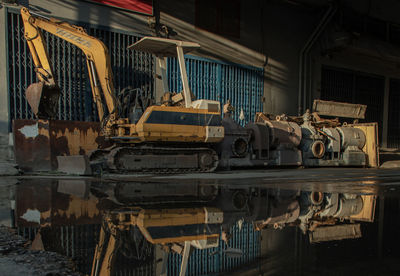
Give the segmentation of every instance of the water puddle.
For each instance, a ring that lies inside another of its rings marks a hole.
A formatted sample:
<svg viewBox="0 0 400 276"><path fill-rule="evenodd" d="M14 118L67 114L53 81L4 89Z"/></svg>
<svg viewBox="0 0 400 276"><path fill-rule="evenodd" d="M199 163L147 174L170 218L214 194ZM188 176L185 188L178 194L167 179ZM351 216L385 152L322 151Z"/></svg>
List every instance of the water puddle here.
<svg viewBox="0 0 400 276"><path fill-rule="evenodd" d="M1 223L15 228L17 233L30 241L33 249L57 252L72 259L79 273L91 275L178 275L182 269L189 275L322 275L396 275L400 270L398 249L400 244L397 232L400 225L400 173L393 171L366 172L346 170L335 174L333 169L309 174L290 171L286 174L258 172L248 177L237 177L233 174L222 174L218 177L191 178L187 176L179 177L167 177L157 176L132 180L124 179L35 178L1 181L2 195L0 209Z"/></svg>

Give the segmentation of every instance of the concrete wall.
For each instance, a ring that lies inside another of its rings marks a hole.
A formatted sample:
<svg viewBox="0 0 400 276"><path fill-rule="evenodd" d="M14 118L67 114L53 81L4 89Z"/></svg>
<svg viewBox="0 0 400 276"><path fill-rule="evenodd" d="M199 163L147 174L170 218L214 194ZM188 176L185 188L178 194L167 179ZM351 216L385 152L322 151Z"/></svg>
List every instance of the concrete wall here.
<svg viewBox="0 0 400 276"><path fill-rule="evenodd" d="M0 135L8 133L9 125L8 126L9 116L9 104L7 86L8 79L7 75L8 71L7 63L6 38L7 40L6 33L7 35L6 28L6 11L0 3Z"/></svg>
<svg viewBox="0 0 400 276"><path fill-rule="evenodd" d="M353 0L351 1L342 1L342 4L347 7L351 8L358 12L362 14L367 15L381 19L387 21L395 23L400 23L400 19L398 15L398 12L400 8L400 3L396 0L372 0L368 1L362 0Z"/></svg>
<svg viewBox="0 0 400 276"><path fill-rule="evenodd" d="M195 26L195 0L184 1L176 0L170 1L160 1L160 23L169 27L175 33L172 38L199 42L201 48L197 54L211 58L239 63L258 67L262 67L266 61L266 57L262 51L259 41L260 36L259 27L254 28L260 21L260 15L257 8L258 1L252 1L254 5L245 4L242 0L240 19L240 38L225 36L212 33L199 28Z"/></svg>
<svg viewBox="0 0 400 276"><path fill-rule="evenodd" d="M288 4L284 4L280 1L270 1L264 8L265 12L264 19L265 52L268 53L268 64L266 68L265 95L265 103L264 107L265 111L275 114L285 113L291 115L296 115L297 111L297 107L299 66L299 54L307 39L310 36L318 21L321 13L325 9L309 9L305 7Z"/></svg>
<svg viewBox="0 0 400 276"><path fill-rule="evenodd" d="M31 0L27 1L18 1L28 7L33 11L40 12L40 13L49 17L57 17L67 19L78 23L81 22L104 26L145 35L152 33L148 25L148 21L147 16L125 11L120 9L117 9L84 1L68 0L58 1L60 0Z"/></svg>

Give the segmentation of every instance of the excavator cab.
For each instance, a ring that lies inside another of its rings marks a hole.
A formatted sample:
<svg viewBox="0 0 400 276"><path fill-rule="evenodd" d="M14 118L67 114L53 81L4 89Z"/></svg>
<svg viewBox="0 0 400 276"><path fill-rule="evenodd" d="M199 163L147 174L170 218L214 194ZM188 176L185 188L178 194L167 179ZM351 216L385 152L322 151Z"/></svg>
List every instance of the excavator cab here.
<svg viewBox="0 0 400 276"><path fill-rule="evenodd" d="M145 37L137 42L129 46L128 49L149 53L157 57L157 65L161 74L164 95L169 98L169 103L174 104L184 101L184 105L183 106L187 108L192 107L192 103L193 95L190 89L186 70L184 54L188 53L201 47L198 43L183 41L154 37ZM169 90L168 82L166 72L167 57L177 57L179 65L180 73L183 89L182 93L174 93ZM170 97L166 96L170 94Z"/></svg>
<svg viewBox="0 0 400 276"><path fill-rule="evenodd" d="M118 102L118 118L128 118L130 123L136 124L142 116L146 109L150 106L154 104L154 102L151 93L140 88L125 87L127 88L122 89L117 98Z"/></svg>

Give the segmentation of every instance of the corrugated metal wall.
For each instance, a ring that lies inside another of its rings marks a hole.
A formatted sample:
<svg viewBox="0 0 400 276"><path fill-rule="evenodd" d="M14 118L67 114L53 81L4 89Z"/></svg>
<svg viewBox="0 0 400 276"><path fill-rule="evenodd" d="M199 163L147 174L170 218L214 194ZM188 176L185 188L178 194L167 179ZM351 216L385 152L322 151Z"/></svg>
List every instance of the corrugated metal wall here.
<svg viewBox="0 0 400 276"><path fill-rule="evenodd" d="M62 92L59 104L59 111L58 119L65 120L92 121L98 120L96 107L93 102L84 55L82 51L75 46L51 34L44 32L53 70ZM135 88L139 87L147 91L153 91L153 57L145 53L127 50L127 47L137 41L140 37L122 32L80 24L89 34L99 38L105 43L109 50L114 78L115 87L118 94L122 88L129 86ZM37 81L31 56L24 38L23 22L18 10L8 9L7 16L9 81L10 119L20 119L33 118L33 115L25 98L24 91L29 84Z"/></svg>
<svg viewBox="0 0 400 276"><path fill-rule="evenodd" d="M236 109L234 115L234 119L239 122L239 117L242 107L246 118L240 123L243 124L253 120L256 112L262 112L263 82L263 69L259 68L234 64L230 64L222 62L188 55L186 58L186 65L190 86L192 91L198 99L218 100L221 104L221 108L229 98L231 103ZM180 72L178 63L175 58L169 58L167 68L167 74L169 81L169 87L170 91L179 92L182 90L182 84L180 78Z"/></svg>
<svg viewBox="0 0 400 276"><path fill-rule="evenodd" d="M188 56L186 63L191 89L198 98L217 100L223 105L228 98L236 109L234 119L239 120L240 111L243 109L245 117L241 124L253 120L254 113L262 111L263 84L263 69L259 68L221 62L192 56ZM59 112L58 119L63 120L94 121L98 120L96 107L93 103L84 54L75 46L44 31L53 70L62 92L59 104ZM116 92L128 86L135 88L139 87L148 92L153 90L154 59L151 55L126 49L127 46L137 41L139 37L119 31L79 24L87 30L89 34L101 39L109 49L114 77ZM23 92L29 84L37 81L31 56L24 38L23 23L18 10L9 9L7 14L9 79L10 119L17 119L34 118ZM175 59L170 59L168 63L168 74L170 91L182 91L179 73L179 67Z"/></svg>
<svg viewBox="0 0 400 276"><path fill-rule="evenodd" d="M186 275L209 275L232 271L236 268L242 267L247 264L254 262L261 255L261 235L259 231L255 231L251 223L243 223L241 228L236 225L232 227L230 232L232 236L228 243L229 247L242 249L243 255L240 257L233 257L226 253L227 245L220 239L218 248L213 248L205 250L194 250L190 256ZM42 230L47 232L41 234L45 244L51 244L51 250L55 251L72 258L76 264L79 271L90 274L95 248L100 230L100 225L96 224L89 225L54 226L50 228ZM138 267L132 267L132 263L126 260L121 261L116 264L116 276L122 275L127 276L154 275L155 271L155 267L153 262L142 265ZM179 275L179 271L181 262L181 255L174 253L169 253L167 269L168 276ZM37 232L38 227L18 227L18 234L28 239L33 240Z"/></svg>
<svg viewBox="0 0 400 276"><path fill-rule="evenodd" d="M231 257L227 254L225 252L227 245L220 239L218 248L213 248L202 250L195 249L190 256L186 275L215 275L224 272L228 272L256 260L260 255L261 251L260 240L261 236L259 231L255 231L251 223L243 223L241 230L237 225L231 228L231 232L232 236L228 244L232 248L239 248L243 251L243 255L240 257ZM168 264L167 268L168 276L179 275L180 266L182 257L178 254L174 253L170 253L168 259ZM217 255L214 251L218 251Z"/></svg>
<svg viewBox="0 0 400 276"><path fill-rule="evenodd" d="M52 232L54 233L54 237L55 241L59 241L61 249L60 253L69 257L73 259L77 266L79 270L85 273L90 274L91 269L95 250L100 230L100 225L94 224L88 225L80 225L62 226L52 227Z"/></svg>
<svg viewBox="0 0 400 276"><path fill-rule="evenodd" d="M54 251L69 257L75 262L78 271L90 276L96 244L97 246L100 230L100 224L89 224L87 225L75 225L53 226L49 228L41 228L42 238L47 250ZM120 254L119 254L114 265L115 276L150 276L154 275L154 262L151 261L141 265L134 265L132 260L125 258ZM18 234L29 240L33 240L38 231L38 227L18 227Z"/></svg>
<svg viewBox="0 0 400 276"><path fill-rule="evenodd" d="M73 259L79 271L88 274L90 274L94 253L100 230L100 225L96 224L91 224L89 225L56 226L49 228L45 228L41 229L42 238L47 250L54 251L69 257ZM27 239L32 240L34 239L39 227L18 227L18 234Z"/></svg>

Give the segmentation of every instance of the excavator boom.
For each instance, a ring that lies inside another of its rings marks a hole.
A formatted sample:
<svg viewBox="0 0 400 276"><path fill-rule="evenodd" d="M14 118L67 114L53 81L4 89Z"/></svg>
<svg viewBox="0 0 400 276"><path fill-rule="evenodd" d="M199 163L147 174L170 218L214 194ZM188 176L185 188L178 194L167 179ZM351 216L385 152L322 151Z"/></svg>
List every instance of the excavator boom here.
<svg viewBox="0 0 400 276"><path fill-rule="evenodd" d="M114 93L113 78L110 59L107 48L100 40L87 34L82 27L73 26L68 23L31 14L27 8L21 8L21 14L24 25L25 34L24 34L34 61L36 73L41 84L34 84L31 88L26 91L27 97L34 113L39 117L43 114L43 117L49 114L48 110L53 109L57 105L59 90L57 86L51 66L42 31L43 30L63 39L81 49L84 53L86 57L91 86L94 100L97 106L100 120L103 121L105 116L102 99L104 98L111 120L115 118L116 110L116 101ZM48 101L49 97L51 97L52 101ZM51 113L54 115L54 109Z"/></svg>

